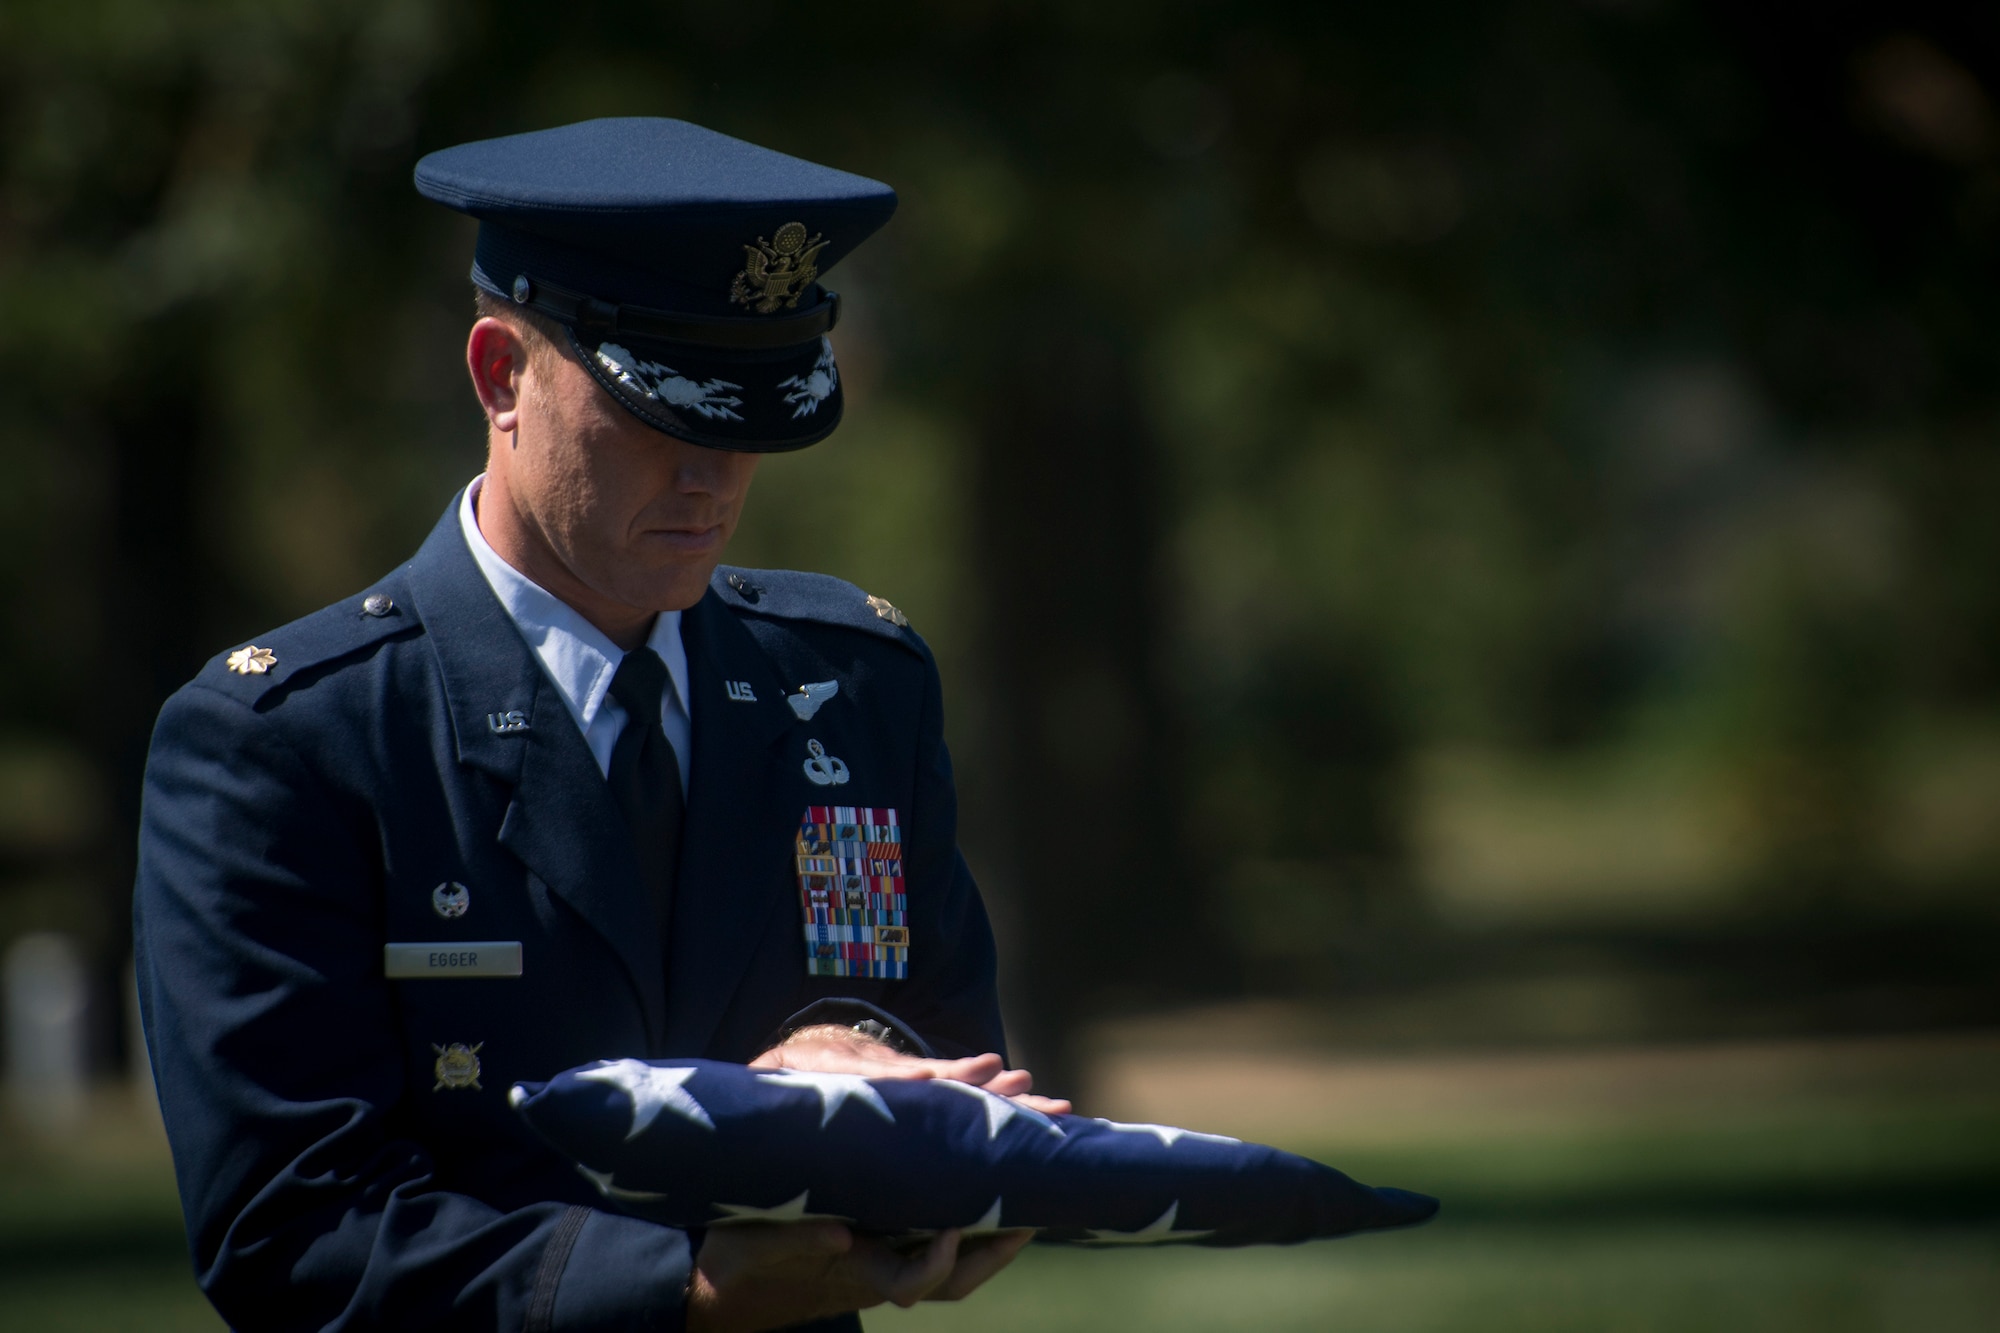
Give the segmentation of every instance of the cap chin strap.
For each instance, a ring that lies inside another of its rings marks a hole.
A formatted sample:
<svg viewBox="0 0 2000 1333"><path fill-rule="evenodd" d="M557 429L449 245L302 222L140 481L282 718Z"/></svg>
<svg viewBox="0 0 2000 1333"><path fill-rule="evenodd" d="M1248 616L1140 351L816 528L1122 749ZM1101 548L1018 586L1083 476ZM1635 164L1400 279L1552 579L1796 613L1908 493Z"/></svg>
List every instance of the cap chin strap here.
<svg viewBox="0 0 2000 1333"><path fill-rule="evenodd" d="M770 350L806 344L833 328L838 322L840 299L836 292L820 288L822 300L799 313L770 317L696 316L660 309L611 303L521 274L514 277L511 288L503 288L475 262L470 275L474 283L491 294L549 316L566 325L595 334L618 334L703 347L737 350Z"/></svg>

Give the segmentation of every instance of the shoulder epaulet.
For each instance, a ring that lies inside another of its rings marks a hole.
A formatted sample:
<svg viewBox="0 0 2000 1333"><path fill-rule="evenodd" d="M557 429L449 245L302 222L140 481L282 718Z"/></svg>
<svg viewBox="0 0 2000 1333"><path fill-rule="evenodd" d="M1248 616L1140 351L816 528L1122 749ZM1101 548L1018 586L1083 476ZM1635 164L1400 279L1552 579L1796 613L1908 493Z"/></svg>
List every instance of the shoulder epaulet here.
<svg viewBox="0 0 2000 1333"><path fill-rule="evenodd" d="M710 584L725 604L736 610L779 619L807 620L847 627L900 643L921 655L926 649L904 613L884 598L866 593L854 584L826 575L783 570L764 570L718 566Z"/></svg>
<svg viewBox="0 0 2000 1333"><path fill-rule="evenodd" d="M297 675L335 661L380 640L418 625L415 617L389 586L376 586L273 630L209 660L197 677L198 682L220 690L253 705Z"/></svg>

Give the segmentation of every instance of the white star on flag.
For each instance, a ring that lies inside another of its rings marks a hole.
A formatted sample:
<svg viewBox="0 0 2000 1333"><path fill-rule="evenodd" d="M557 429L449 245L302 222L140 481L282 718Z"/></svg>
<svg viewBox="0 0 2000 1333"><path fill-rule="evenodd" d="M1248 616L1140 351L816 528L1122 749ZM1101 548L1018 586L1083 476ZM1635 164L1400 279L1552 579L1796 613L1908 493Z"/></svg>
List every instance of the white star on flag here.
<svg viewBox="0 0 2000 1333"><path fill-rule="evenodd" d="M668 1198L668 1194L648 1191L633 1190L617 1186L614 1182L612 1171L599 1172L578 1163L579 1173L592 1182L601 1193L608 1198L630 1202L652 1202Z"/></svg>
<svg viewBox="0 0 2000 1333"><path fill-rule="evenodd" d="M1177 1199L1160 1217L1146 1227L1134 1232L1121 1232L1106 1230L1091 1230L1091 1243L1112 1245L1149 1244L1200 1238L1212 1234L1212 1231L1202 1230L1175 1231L1172 1226L1177 1217L1178 1203Z"/></svg>
<svg viewBox="0 0 2000 1333"><path fill-rule="evenodd" d="M1019 1116L1040 1124L1054 1135L1061 1136L1063 1132L1059 1125L1047 1116L1011 1099L994 1094L983 1088L954 1080L934 1079L934 1086L945 1087L984 1099L990 1141L996 1138L1001 1128L1012 1119Z"/></svg>
<svg viewBox="0 0 2000 1333"><path fill-rule="evenodd" d="M976 1221L961 1229L962 1234L967 1237L999 1233L1004 1229L1001 1224L1002 1197L997 1196L988 1210Z"/></svg>
<svg viewBox="0 0 2000 1333"><path fill-rule="evenodd" d="M858 1075L803 1071L787 1069L757 1076L759 1081L784 1087L812 1090L822 1102L822 1129L826 1126L847 1099L854 1099L871 1108L887 1121L894 1123L894 1117L886 1103L868 1080Z"/></svg>
<svg viewBox="0 0 2000 1333"><path fill-rule="evenodd" d="M628 1141L636 1137L650 1125L663 1109L713 1131L714 1124L706 1111L683 1086L697 1071L692 1068L660 1068L635 1059L621 1059L576 1073L578 1079L606 1083L626 1091L633 1104L633 1120L626 1137Z"/></svg>
<svg viewBox="0 0 2000 1333"><path fill-rule="evenodd" d="M811 1220L828 1220L845 1221L849 1219L830 1214L817 1214L806 1211L809 1189L783 1203L766 1208L715 1203L715 1208L726 1216L716 1219L714 1225L724 1225L741 1222L795 1222Z"/></svg>
<svg viewBox="0 0 2000 1333"><path fill-rule="evenodd" d="M1242 1141L1231 1137L1194 1131L1172 1126L1144 1123L1125 1123L1099 1119L1099 1123L1114 1131L1125 1132L1150 1133L1155 1135L1163 1146L1170 1147L1182 1137L1219 1143L1236 1144Z"/></svg>

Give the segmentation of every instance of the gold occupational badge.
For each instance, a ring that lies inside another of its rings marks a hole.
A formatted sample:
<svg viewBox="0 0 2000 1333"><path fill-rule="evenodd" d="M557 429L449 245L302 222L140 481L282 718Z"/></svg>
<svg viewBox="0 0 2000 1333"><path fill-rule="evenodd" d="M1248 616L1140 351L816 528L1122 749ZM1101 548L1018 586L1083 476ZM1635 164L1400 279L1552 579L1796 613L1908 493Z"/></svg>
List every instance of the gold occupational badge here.
<svg viewBox="0 0 2000 1333"><path fill-rule="evenodd" d="M254 645L248 645L233 652L227 659L227 665L230 670L239 674L263 674L276 664L277 659L271 650Z"/></svg>
<svg viewBox="0 0 2000 1333"><path fill-rule="evenodd" d="M481 1064L477 1054L484 1042L468 1046L463 1043L452 1043L447 1046L432 1045L437 1057L433 1068L437 1080L433 1090L469 1088L483 1091L479 1079Z"/></svg>
<svg viewBox="0 0 2000 1333"><path fill-rule="evenodd" d="M866 600L870 608L880 617L899 627L909 627L909 621L905 614L886 599L875 595L869 595Z"/></svg>
<svg viewBox="0 0 2000 1333"><path fill-rule="evenodd" d="M746 266L735 278L730 291L731 302L751 306L758 314L771 314L780 308L795 309L799 298L818 276L816 257L825 244L823 236L809 236L803 223L793 222L781 226L769 242L760 236L753 245L745 245Z"/></svg>

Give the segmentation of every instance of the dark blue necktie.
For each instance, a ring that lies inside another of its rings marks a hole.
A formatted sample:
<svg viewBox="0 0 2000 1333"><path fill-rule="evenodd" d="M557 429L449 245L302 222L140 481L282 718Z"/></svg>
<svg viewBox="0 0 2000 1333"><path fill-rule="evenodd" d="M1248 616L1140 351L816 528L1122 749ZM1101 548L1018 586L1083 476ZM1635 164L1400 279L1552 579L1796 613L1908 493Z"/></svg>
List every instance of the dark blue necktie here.
<svg viewBox="0 0 2000 1333"><path fill-rule="evenodd" d="M651 648L643 646L625 654L611 682L610 693L626 711L627 718L615 744L607 773L609 788L629 827L643 881L651 892L657 910L663 946L670 919L684 811L684 798L677 755L661 724L663 697L668 678L665 664Z"/></svg>

